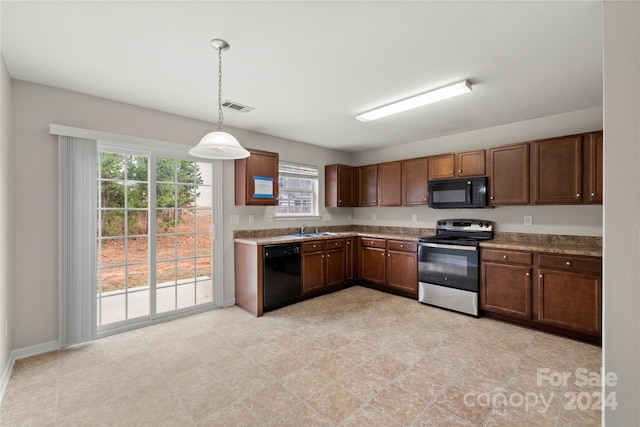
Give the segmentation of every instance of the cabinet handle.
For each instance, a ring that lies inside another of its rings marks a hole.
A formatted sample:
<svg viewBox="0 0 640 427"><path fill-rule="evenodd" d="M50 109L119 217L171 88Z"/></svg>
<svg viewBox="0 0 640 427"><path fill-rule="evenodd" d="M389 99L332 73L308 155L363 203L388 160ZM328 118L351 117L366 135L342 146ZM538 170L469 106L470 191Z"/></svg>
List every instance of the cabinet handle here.
<svg viewBox="0 0 640 427"><path fill-rule="evenodd" d="M327 258L330 258L330 255L327 255Z"/></svg>
<svg viewBox="0 0 640 427"><path fill-rule="evenodd" d="M325 255L323 253L322 258L325 258Z"/></svg>
<svg viewBox="0 0 640 427"><path fill-rule="evenodd" d="M591 193L591 197L595 197L595 193Z"/></svg>
<svg viewBox="0 0 640 427"><path fill-rule="evenodd" d="M503 259L507 259L507 255L503 255Z"/></svg>
<svg viewBox="0 0 640 427"><path fill-rule="evenodd" d="M382 253L380 254L383 256L386 254Z"/></svg>
<svg viewBox="0 0 640 427"><path fill-rule="evenodd" d="M540 273L539 278L541 278L542 280L543 276L542 273L541 275Z"/></svg>
<svg viewBox="0 0 640 427"><path fill-rule="evenodd" d="M399 246L402 248L404 248L404 245L402 244Z"/></svg>
<svg viewBox="0 0 640 427"><path fill-rule="evenodd" d="M490 200L494 200L494 197L492 196L491 195Z"/></svg>
<svg viewBox="0 0 640 427"><path fill-rule="evenodd" d="M347 245L350 245L351 243L351 241L349 241L348 240Z"/></svg>
<svg viewBox="0 0 640 427"><path fill-rule="evenodd" d="M570 266L571 264L570 260L569 262L568 260L566 263L567 266Z"/></svg>
<svg viewBox="0 0 640 427"><path fill-rule="evenodd" d="M577 193L576 196L576 198L580 198L580 193Z"/></svg>
<svg viewBox="0 0 640 427"><path fill-rule="evenodd" d="M525 275L528 277L530 276L530 273L528 272L527 271Z"/></svg>
<svg viewBox="0 0 640 427"><path fill-rule="evenodd" d="M340 198L339 203L342 203L342 200Z"/></svg>
<svg viewBox="0 0 640 427"><path fill-rule="evenodd" d="M461 173L463 171L460 169L459 168L458 173Z"/></svg>
<svg viewBox="0 0 640 427"><path fill-rule="evenodd" d="M453 169L452 171L451 169L449 173L452 174L453 173Z"/></svg>
<svg viewBox="0 0 640 427"><path fill-rule="evenodd" d="M314 243L313 248L316 248L316 245Z"/></svg>
<svg viewBox="0 0 640 427"><path fill-rule="evenodd" d="M387 255L389 258L391 254L387 254Z"/></svg>
<svg viewBox="0 0 640 427"><path fill-rule="evenodd" d="M334 245L337 246L338 244L339 243L335 242Z"/></svg>

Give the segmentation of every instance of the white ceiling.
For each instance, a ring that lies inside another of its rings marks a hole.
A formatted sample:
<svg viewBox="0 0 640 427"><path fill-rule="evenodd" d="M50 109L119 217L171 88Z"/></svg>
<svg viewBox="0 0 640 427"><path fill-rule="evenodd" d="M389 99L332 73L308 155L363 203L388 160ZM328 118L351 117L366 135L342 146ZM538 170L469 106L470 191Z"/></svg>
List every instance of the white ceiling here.
<svg viewBox="0 0 640 427"><path fill-rule="evenodd" d="M27 2L1 1L2 51L12 77L212 122L217 121L217 52L210 45L211 38L224 38L232 47L223 53L223 98L255 107L250 114L225 110L225 125L347 151L358 151L408 142L602 105L602 5L601 1L457 2L373 1L331 2L211 2L121 1ZM356 113L466 78L474 85L472 93L370 123L356 121Z"/></svg>

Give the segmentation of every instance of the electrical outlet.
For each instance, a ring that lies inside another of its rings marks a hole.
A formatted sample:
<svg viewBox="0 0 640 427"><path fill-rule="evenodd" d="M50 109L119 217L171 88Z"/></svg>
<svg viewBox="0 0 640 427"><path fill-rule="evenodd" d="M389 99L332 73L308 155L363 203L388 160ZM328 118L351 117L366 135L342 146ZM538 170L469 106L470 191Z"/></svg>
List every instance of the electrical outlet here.
<svg viewBox="0 0 640 427"><path fill-rule="evenodd" d="M417 222L418 218L417 214L412 214L412 222Z"/></svg>
<svg viewBox="0 0 640 427"><path fill-rule="evenodd" d="M533 225L533 217L529 215L525 216L524 217L524 225L531 226Z"/></svg>
<svg viewBox="0 0 640 427"><path fill-rule="evenodd" d="M273 222L273 215L268 215L267 217L267 221L269 222Z"/></svg>
<svg viewBox="0 0 640 427"><path fill-rule="evenodd" d="M377 218L377 216L374 212L372 215L372 221L375 221Z"/></svg>
<svg viewBox="0 0 640 427"><path fill-rule="evenodd" d="M239 214L231 214L230 217L230 223L233 224L237 224L240 222L240 218Z"/></svg>
<svg viewBox="0 0 640 427"><path fill-rule="evenodd" d="M248 222L250 223L254 223L255 221L255 215L253 214L249 214L248 218Z"/></svg>

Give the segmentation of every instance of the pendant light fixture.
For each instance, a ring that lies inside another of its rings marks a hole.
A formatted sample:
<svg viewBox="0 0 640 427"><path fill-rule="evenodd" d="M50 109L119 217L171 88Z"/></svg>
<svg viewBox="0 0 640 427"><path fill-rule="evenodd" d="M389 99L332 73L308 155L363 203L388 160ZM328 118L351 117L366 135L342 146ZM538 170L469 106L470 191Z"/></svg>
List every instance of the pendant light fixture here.
<svg viewBox="0 0 640 427"><path fill-rule="evenodd" d="M223 115L222 110L222 50L228 50L230 46L226 41L219 39L212 39L211 44L218 52L218 130L207 134L203 137L197 145L189 150L189 154L196 157L211 159L237 159L249 157L250 153L242 147L236 138L230 134L222 130Z"/></svg>

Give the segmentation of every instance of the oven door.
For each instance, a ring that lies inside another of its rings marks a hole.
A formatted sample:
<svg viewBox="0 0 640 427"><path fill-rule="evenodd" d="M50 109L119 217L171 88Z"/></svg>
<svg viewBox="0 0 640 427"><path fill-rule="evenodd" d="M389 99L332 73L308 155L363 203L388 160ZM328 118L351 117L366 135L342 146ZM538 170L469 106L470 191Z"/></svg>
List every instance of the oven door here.
<svg viewBox="0 0 640 427"><path fill-rule="evenodd" d="M475 246L466 246L449 244L431 243L425 243L421 242L418 247L419 263L419 282L432 284L474 292L479 292L479 287L478 248Z"/></svg>

